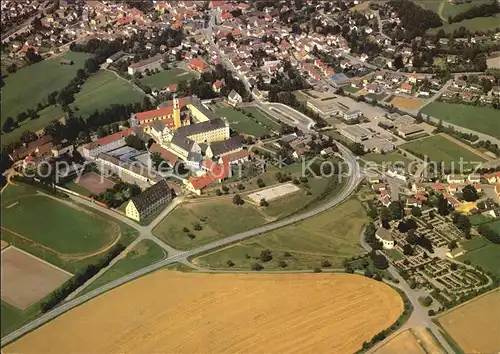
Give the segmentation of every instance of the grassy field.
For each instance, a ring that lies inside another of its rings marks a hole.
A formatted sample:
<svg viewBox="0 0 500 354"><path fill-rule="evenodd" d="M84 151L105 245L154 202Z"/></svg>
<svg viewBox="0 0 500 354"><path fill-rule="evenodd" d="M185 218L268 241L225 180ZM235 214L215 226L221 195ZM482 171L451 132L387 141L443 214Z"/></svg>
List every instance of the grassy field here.
<svg viewBox="0 0 500 354"><path fill-rule="evenodd" d="M120 237L119 242L125 246L129 244L137 235L137 231L118 221L111 219L107 215L82 207L78 210L70 207L56 200L41 196L35 196L35 188L23 185L8 186L2 194L2 226L10 230L2 229L1 238L11 244L74 274L84 267L102 257L102 252L88 257L86 255L95 253L113 241L116 237ZM20 233L24 238L19 237L13 233ZM16 201L20 202L12 206Z"/></svg>
<svg viewBox="0 0 500 354"><path fill-rule="evenodd" d="M109 223L105 220L83 210L79 210L70 207L61 202L45 196L16 192L20 187L10 186L2 196L2 226L58 253L67 255L83 253L90 253L100 250L113 241L118 235L119 231L115 229L113 224Z"/></svg>
<svg viewBox="0 0 500 354"><path fill-rule="evenodd" d="M4 79L5 85L1 91L2 98L1 113L1 120L2 124L7 117L11 116L15 119L18 114L29 109L36 109L38 103L47 100L47 97L51 92L59 90L65 86L69 81L75 77L78 69L83 67L88 55L83 53L69 52L65 56L54 59L49 59L22 69ZM59 61L63 58L73 60L75 65L61 65Z"/></svg>
<svg viewBox="0 0 500 354"><path fill-rule="evenodd" d="M172 84L177 84L182 81L189 81L196 76L191 72L187 71L177 68L172 68L168 70L163 70L158 73L149 76L145 76L140 80L143 84L148 85L152 87L157 89L161 89L168 86Z"/></svg>
<svg viewBox="0 0 500 354"><path fill-rule="evenodd" d="M110 282L120 278L135 271L162 260L166 255L166 251L165 251L153 241L149 240L143 240L134 247L125 257L125 258L119 261L84 290L82 294L98 288Z"/></svg>
<svg viewBox="0 0 500 354"><path fill-rule="evenodd" d="M436 13L440 12L439 11L440 3L445 0L414 0L414 2L426 9L430 10Z"/></svg>
<svg viewBox="0 0 500 354"><path fill-rule="evenodd" d="M492 221L492 218L480 214L476 214L468 217L472 225L476 226L478 225Z"/></svg>
<svg viewBox="0 0 500 354"><path fill-rule="evenodd" d="M450 167L452 162L455 162L455 170L460 168L459 162L461 157L463 158L464 164L464 168L471 168L475 166L474 162L482 162L485 160L472 152L461 147L441 135L436 135L427 138L414 141L401 145L400 148L426 156L436 163L443 162L448 169Z"/></svg>
<svg viewBox="0 0 500 354"><path fill-rule="evenodd" d="M215 113L221 116L226 117L230 124L230 128L236 132L251 135L256 137L260 137L269 134L271 134L271 130L264 125L258 123L253 120L241 112L237 111L230 107L224 107L215 109ZM274 123L268 120L268 126Z"/></svg>
<svg viewBox="0 0 500 354"><path fill-rule="evenodd" d="M203 256L192 261L207 267L218 269L238 269L249 270L253 264L257 262L262 264L266 270L281 269L279 262L283 260L287 264L286 269L310 269L321 264L322 260L327 260L335 267L341 267L344 259L362 253L362 249L359 244L360 233L367 219L364 209L359 201L352 199L335 208L299 223L258 236L221 250ZM273 260L263 263L258 258L261 251L268 249L272 251ZM227 265L229 259L235 264L232 268Z"/></svg>
<svg viewBox="0 0 500 354"><path fill-rule="evenodd" d="M470 9L475 6L479 6L485 4L489 4L493 1L491 0L474 0L472 1L467 3L459 4L454 4L449 2L445 2L443 9L441 13L444 18L448 19L449 16L454 17L459 14L469 10Z"/></svg>
<svg viewBox="0 0 500 354"><path fill-rule="evenodd" d="M392 165L394 164L407 166L412 160L404 156L400 153L396 151L391 152L383 154L375 153L370 153L363 155L362 159L373 162L379 165L386 166Z"/></svg>
<svg viewBox="0 0 500 354"><path fill-rule="evenodd" d="M450 24L446 24L440 27L428 29L426 33L433 35L442 29L448 34L452 33L461 27L464 27L471 32L484 32L496 29L500 27L500 14L496 14L495 16L485 17L478 17Z"/></svg>
<svg viewBox="0 0 500 354"><path fill-rule="evenodd" d="M271 127L273 129L278 131L280 129L281 125L273 120L273 119L259 109L255 107L246 107L242 110L247 113L251 113L255 119L264 124Z"/></svg>
<svg viewBox="0 0 500 354"><path fill-rule="evenodd" d="M469 260L472 265L481 267L484 271L488 271L500 279L500 268L498 262L500 258L500 245L494 244L483 237L477 236L472 239L464 243L463 246L468 252L464 255L459 257L458 260L462 261ZM494 226L498 226L500 229L500 222L496 222Z"/></svg>
<svg viewBox="0 0 500 354"><path fill-rule="evenodd" d="M129 103L142 102L144 95L140 92L134 89L132 85L119 78L110 72L104 71L100 71L88 79L82 87L81 91L75 95L75 102L71 105L78 108L75 114L83 117L87 117L96 110L102 110L113 104L125 104Z"/></svg>
<svg viewBox="0 0 500 354"><path fill-rule="evenodd" d="M230 198L223 201L211 202L187 203L179 206L169 215L160 222L153 230L153 234L179 250L187 250L210 242L225 236L228 236L263 225L266 221L263 215L257 211L258 210L248 203L241 206L237 206L233 204ZM200 224L203 229L198 231L194 230L195 224ZM194 234L195 239L190 239L188 234ZM189 231L182 231L185 226Z"/></svg>
<svg viewBox="0 0 500 354"><path fill-rule="evenodd" d="M500 115L496 109L487 107L479 107L460 104L456 104L440 102L433 102L422 109L421 112L450 123L493 136L499 138L500 138Z"/></svg>

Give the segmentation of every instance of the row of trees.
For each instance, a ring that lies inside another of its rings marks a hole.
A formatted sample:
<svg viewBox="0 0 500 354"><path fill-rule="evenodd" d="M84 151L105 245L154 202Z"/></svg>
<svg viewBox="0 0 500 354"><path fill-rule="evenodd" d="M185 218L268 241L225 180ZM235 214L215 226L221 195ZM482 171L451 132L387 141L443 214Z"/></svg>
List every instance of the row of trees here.
<svg viewBox="0 0 500 354"><path fill-rule="evenodd" d="M465 11L458 14L454 17L449 19L449 23L459 22L461 21L478 17L483 17L492 16L500 12L500 6L497 1L493 1L492 3L479 5L480 6L475 6Z"/></svg>
<svg viewBox="0 0 500 354"><path fill-rule="evenodd" d="M108 207L115 208L134 197L140 194L142 189L137 185L121 181L112 187L103 192L98 195L92 195L91 197L100 202L105 203Z"/></svg>
<svg viewBox="0 0 500 354"><path fill-rule="evenodd" d="M69 295L81 286L88 280L98 273L102 269L108 265L111 261L113 259L121 253L126 248L121 244L115 244L110 250L99 262L89 265L77 274L64 283L61 287L54 291L41 305L42 312L46 312L55 307Z"/></svg>

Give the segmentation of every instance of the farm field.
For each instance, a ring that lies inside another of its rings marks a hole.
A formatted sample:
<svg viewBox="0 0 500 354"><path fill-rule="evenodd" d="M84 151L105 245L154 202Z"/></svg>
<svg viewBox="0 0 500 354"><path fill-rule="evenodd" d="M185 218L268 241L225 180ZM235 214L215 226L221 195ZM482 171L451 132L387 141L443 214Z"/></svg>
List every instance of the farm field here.
<svg viewBox="0 0 500 354"><path fill-rule="evenodd" d="M458 259L462 262L466 260L470 261L472 265L481 267L485 271L491 272L494 276L500 277L500 269L499 265L500 255L500 245L494 244L483 237L478 236L464 243L463 247L468 251L465 255L460 256ZM491 224L500 226L499 221Z"/></svg>
<svg viewBox="0 0 500 354"><path fill-rule="evenodd" d="M146 239L137 244L125 257L125 258L119 261L91 284L81 294L98 288L108 283L154 263L166 257L166 251L165 251L153 241Z"/></svg>
<svg viewBox="0 0 500 354"><path fill-rule="evenodd" d="M425 327L420 326L408 329L398 334L376 350L375 351L376 354L398 354L402 353L421 354L425 354L429 353L436 354L441 354L445 353L440 346L431 332Z"/></svg>
<svg viewBox="0 0 500 354"><path fill-rule="evenodd" d="M358 200L352 199L337 207L306 220L241 242L235 245L194 259L193 263L216 269L236 269L249 270L254 263L260 263L266 270L281 269L279 262L283 260L287 264L286 269L311 269L320 265L323 260L328 260L334 268L342 266L343 260L363 252L359 242L359 236L363 227L368 220L363 207ZM263 263L258 259L260 252L267 249L272 252L273 260ZM230 268L227 263L230 259L235 265Z"/></svg>
<svg viewBox="0 0 500 354"><path fill-rule="evenodd" d="M173 84L177 84L182 81L189 81L196 76L194 73L178 68L172 68L168 70L163 70L158 73L147 76L147 75L139 80L144 84L150 86L157 89L161 89Z"/></svg>
<svg viewBox="0 0 500 354"><path fill-rule="evenodd" d="M423 103L421 99L411 97L395 96L391 101L390 103L395 106L400 108L409 109L418 109Z"/></svg>
<svg viewBox="0 0 500 354"><path fill-rule="evenodd" d="M500 351L500 328L498 325L498 315L500 312L500 290L497 289L478 298L474 299L451 310L438 317L438 322L442 326L465 353L494 353ZM465 317L468 320L464 321Z"/></svg>
<svg viewBox="0 0 500 354"><path fill-rule="evenodd" d="M134 89L132 85L128 83L124 80L119 78L112 73L107 71L101 71L89 77L83 85L80 91L75 96L75 102L71 105L75 111L75 115L86 118L96 110L100 111L114 104L124 104L142 102L144 94ZM78 106L78 110L74 109Z"/></svg>
<svg viewBox="0 0 500 354"><path fill-rule="evenodd" d="M459 169L460 167L459 163L461 158L463 158L465 169L475 167L474 162L484 162L485 160L474 153L458 145L441 135L437 135L414 141L401 145L400 148L419 154L426 156L436 163L443 162L446 168L450 168L453 161L455 164L455 169Z"/></svg>
<svg viewBox="0 0 500 354"><path fill-rule="evenodd" d="M16 182L16 186L11 185L3 191L2 196L2 240L69 272L74 274L84 267L96 261L108 247L118 241L126 247L137 235L137 231L113 219L106 215L75 204L70 206L61 201L46 196L36 195L36 188L26 185L22 185Z"/></svg>
<svg viewBox="0 0 500 354"><path fill-rule="evenodd" d="M49 352L56 353L73 352L76 348L83 353L149 353L154 352L175 353L231 353L244 352L265 353L305 352L326 353L345 353L358 351L364 341L368 341L377 333L393 324L403 311L403 303L398 293L385 284L362 276L345 274L211 274L181 273L168 270L162 270L126 284L82 305L59 317L4 348L5 353Z"/></svg>
<svg viewBox="0 0 500 354"><path fill-rule="evenodd" d="M500 139L500 116L497 109L486 107L479 107L460 104L438 102L434 102L422 108L421 113L426 114L450 123L496 137Z"/></svg>
<svg viewBox="0 0 500 354"><path fill-rule="evenodd" d="M75 77L78 69L83 68L85 60L89 57L88 54L72 52L71 51L61 57L44 60L36 64L25 67L10 75L4 79L5 84L2 88L2 96L1 119L2 124L7 117L11 116L15 119L18 114L29 109L36 109L38 102L47 101L47 97L51 92L59 90ZM61 65L60 60L64 58L75 61L73 65Z"/></svg>
<svg viewBox="0 0 500 354"><path fill-rule="evenodd" d="M432 35L435 34L442 29L447 33L445 34L450 34L457 30L461 27L464 27L471 32L486 32L490 30L494 30L499 27L500 19L500 14L496 14L495 16L485 17L478 17L450 24L446 24L440 27L429 29L425 32Z"/></svg>
<svg viewBox="0 0 500 354"><path fill-rule="evenodd" d="M230 107L224 107L222 108L216 108L215 113L221 116L226 117L230 124L230 128L238 132L239 133L251 135L256 137L260 137L271 134L271 129L262 124L259 124L243 113L236 110ZM270 125L274 123L272 122L267 124Z"/></svg>
<svg viewBox="0 0 500 354"><path fill-rule="evenodd" d="M233 205L231 197L223 201L213 202L206 202L184 203L176 208L173 212L163 219L153 230L153 234L172 246L177 249L182 250L187 250L213 241L222 237L227 236L260 226L267 222L263 215L258 212L256 208L249 203L239 206ZM202 229L198 231L195 230L195 224L201 225ZM195 237L191 240L188 234L193 234ZM185 227L189 231L182 231Z"/></svg>

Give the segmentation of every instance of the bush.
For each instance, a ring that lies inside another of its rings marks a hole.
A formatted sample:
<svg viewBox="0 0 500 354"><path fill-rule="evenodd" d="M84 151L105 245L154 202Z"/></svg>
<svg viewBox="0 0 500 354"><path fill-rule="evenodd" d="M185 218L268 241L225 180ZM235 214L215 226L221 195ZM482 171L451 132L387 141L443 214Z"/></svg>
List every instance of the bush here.
<svg viewBox="0 0 500 354"><path fill-rule="evenodd" d="M327 260L323 260L321 264L321 267L324 268L329 268L333 265Z"/></svg>
<svg viewBox="0 0 500 354"><path fill-rule="evenodd" d="M428 315L430 316L434 316L435 315L435 311L433 309L429 309L428 311Z"/></svg>
<svg viewBox="0 0 500 354"><path fill-rule="evenodd" d="M187 235L191 240L195 238L196 236L192 233L188 233Z"/></svg>
<svg viewBox="0 0 500 354"><path fill-rule="evenodd" d="M259 258L262 262L268 262L272 260L273 259L272 254L270 250L263 250L260 255Z"/></svg>
<svg viewBox="0 0 500 354"><path fill-rule="evenodd" d="M377 273L373 278L373 279L378 281L382 281L382 277L381 275Z"/></svg>
<svg viewBox="0 0 500 354"><path fill-rule="evenodd" d="M364 277L365 276L370 278L373 277L373 273L368 269L366 269L364 273Z"/></svg>
<svg viewBox="0 0 500 354"><path fill-rule="evenodd" d="M321 268L319 267L314 267L313 270L314 273L320 273L321 272Z"/></svg>
<svg viewBox="0 0 500 354"><path fill-rule="evenodd" d="M227 264L229 267L233 267L235 265L234 262L233 263L230 259L229 261L228 259Z"/></svg>
<svg viewBox="0 0 500 354"><path fill-rule="evenodd" d="M288 252L284 252L283 256L286 257L291 257L292 255Z"/></svg>
<svg viewBox="0 0 500 354"><path fill-rule="evenodd" d="M279 267L284 268L286 268L288 265L285 261L281 260L278 262Z"/></svg>
<svg viewBox="0 0 500 354"><path fill-rule="evenodd" d="M194 225L194 230L199 231L201 231L203 229L201 225L201 224L198 223Z"/></svg>

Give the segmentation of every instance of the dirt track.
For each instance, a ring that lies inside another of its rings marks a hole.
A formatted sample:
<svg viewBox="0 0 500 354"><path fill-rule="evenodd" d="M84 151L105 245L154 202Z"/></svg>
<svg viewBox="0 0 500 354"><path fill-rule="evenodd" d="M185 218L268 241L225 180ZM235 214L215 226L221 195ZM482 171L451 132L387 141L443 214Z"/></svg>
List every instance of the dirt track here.
<svg viewBox="0 0 500 354"><path fill-rule="evenodd" d="M483 153L464 143L444 133L440 133L440 135L469 151L479 156L487 161L490 161L494 159Z"/></svg>
<svg viewBox="0 0 500 354"><path fill-rule="evenodd" d="M402 300L397 293L385 284L361 276L344 274L204 274L184 273L162 270L124 285L89 302L56 319L5 348L4 353L20 353L49 352L53 354L66 353L240 353L341 353L354 352L381 330L391 325L399 316L403 308Z"/></svg>

